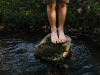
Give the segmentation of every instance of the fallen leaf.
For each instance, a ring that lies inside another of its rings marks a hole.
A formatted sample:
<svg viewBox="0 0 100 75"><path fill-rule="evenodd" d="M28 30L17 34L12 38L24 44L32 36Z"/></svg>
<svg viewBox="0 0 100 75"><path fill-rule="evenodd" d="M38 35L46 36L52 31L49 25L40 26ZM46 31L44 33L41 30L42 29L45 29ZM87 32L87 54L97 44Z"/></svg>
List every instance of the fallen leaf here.
<svg viewBox="0 0 100 75"><path fill-rule="evenodd" d="M71 25L66 25L68 27Z"/></svg>
<svg viewBox="0 0 100 75"><path fill-rule="evenodd" d="M1 27L0 25L0 31L4 30L3 29L2 25Z"/></svg>
<svg viewBox="0 0 100 75"><path fill-rule="evenodd" d="M68 31L70 32L70 28Z"/></svg>
<svg viewBox="0 0 100 75"><path fill-rule="evenodd" d="M68 52L64 52L63 55L64 58L67 56Z"/></svg>
<svg viewBox="0 0 100 75"><path fill-rule="evenodd" d="M81 35L83 33L77 33Z"/></svg>
<svg viewBox="0 0 100 75"><path fill-rule="evenodd" d="M89 32L86 30L84 30L84 32Z"/></svg>
<svg viewBox="0 0 100 75"><path fill-rule="evenodd" d="M90 4L88 7L88 8L90 12Z"/></svg>
<svg viewBox="0 0 100 75"><path fill-rule="evenodd" d="M96 39L93 41L98 41L100 39Z"/></svg>
<svg viewBox="0 0 100 75"><path fill-rule="evenodd" d="M38 4L37 7L40 7Z"/></svg>
<svg viewBox="0 0 100 75"><path fill-rule="evenodd" d="M76 12L81 13L82 11L82 9L80 8L76 10L78 11Z"/></svg>
<svg viewBox="0 0 100 75"><path fill-rule="evenodd" d="M10 26L15 26L13 24Z"/></svg>
<svg viewBox="0 0 100 75"><path fill-rule="evenodd" d="M73 4L71 4L71 7L73 7Z"/></svg>
<svg viewBox="0 0 100 75"><path fill-rule="evenodd" d="M82 3L79 3L80 6L82 6Z"/></svg>
<svg viewBox="0 0 100 75"><path fill-rule="evenodd" d="M47 28L47 25L45 25L41 27L46 28Z"/></svg>
<svg viewBox="0 0 100 75"><path fill-rule="evenodd" d="M76 31L78 30L74 28L74 31Z"/></svg>
<svg viewBox="0 0 100 75"><path fill-rule="evenodd" d="M50 29L50 25L49 24L48 29Z"/></svg>
<svg viewBox="0 0 100 75"><path fill-rule="evenodd" d="M3 49L3 47L0 47L0 49Z"/></svg>

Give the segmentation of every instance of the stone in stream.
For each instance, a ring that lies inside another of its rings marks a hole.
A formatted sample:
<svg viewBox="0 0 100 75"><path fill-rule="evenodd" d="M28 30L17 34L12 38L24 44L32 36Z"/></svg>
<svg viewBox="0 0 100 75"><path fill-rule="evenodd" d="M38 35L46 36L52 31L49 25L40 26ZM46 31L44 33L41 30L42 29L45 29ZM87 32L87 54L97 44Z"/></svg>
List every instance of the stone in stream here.
<svg viewBox="0 0 100 75"><path fill-rule="evenodd" d="M71 43L71 38L66 35L66 37L67 41L65 43L53 44L51 41L51 33L47 35L40 43L37 47L35 51L34 56L39 60L43 62L52 63L58 63L63 61L68 54L69 56L69 53L68 53L70 49Z"/></svg>

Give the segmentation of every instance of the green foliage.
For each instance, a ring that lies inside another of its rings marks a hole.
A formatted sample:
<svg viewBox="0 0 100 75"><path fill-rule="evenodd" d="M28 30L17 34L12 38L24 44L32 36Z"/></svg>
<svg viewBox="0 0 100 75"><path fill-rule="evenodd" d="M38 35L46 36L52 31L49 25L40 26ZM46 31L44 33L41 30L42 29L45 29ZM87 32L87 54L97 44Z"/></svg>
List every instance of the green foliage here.
<svg viewBox="0 0 100 75"><path fill-rule="evenodd" d="M36 32L38 30L36 29L41 29L42 26L48 23L49 23L48 20L46 8L46 5L42 3L42 0L4 0L0 0L0 15L1 19L0 20L0 24L1 24L3 28L7 28L12 27L17 31L22 30L20 29L32 32ZM71 3L67 4L67 8L66 23L72 26L73 27L82 27L86 29L92 27L100 27L99 25L100 21L100 1L98 0L85 0L84 2L84 0L80 2L76 2L79 0L70 0L70 2ZM82 10L81 14L80 12L79 14L77 11L80 7ZM45 32L47 32L46 30Z"/></svg>
<svg viewBox="0 0 100 75"><path fill-rule="evenodd" d="M90 27L96 27L94 26L98 27L100 25L97 23L100 22L99 20L98 22L98 18L100 19L100 1L98 0L99 1L93 0L87 0L79 2L76 2L79 0L70 0L70 4L68 4L68 10L66 18L67 16L66 21L66 22L73 27L80 27L80 26L86 29L88 29ZM82 12L80 13L78 13L78 9L81 8Z"/></svg>
<svg viewBox="0 0 100 75"><path fill-rule="evenodd" d="M7 1L5 0L1 1L0 1L1 2L0 5L0 16L2 19L1 18L0 22L3 27L3 28L7 28L13 26L15 30L19 30L24 29L29 30L33 32L33 31L35 32L37 28L38 28L44 24L45 18L47 22L47 17L44 16L47 16L46 11L46 6L43 5L41 0L7 0Z"/></svg>

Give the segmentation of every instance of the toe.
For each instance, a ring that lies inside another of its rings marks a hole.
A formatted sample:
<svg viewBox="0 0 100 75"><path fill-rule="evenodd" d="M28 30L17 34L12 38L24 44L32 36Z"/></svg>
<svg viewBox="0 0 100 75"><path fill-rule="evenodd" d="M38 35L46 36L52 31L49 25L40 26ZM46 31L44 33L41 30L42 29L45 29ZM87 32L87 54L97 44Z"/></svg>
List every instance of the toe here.
<svg viewBox="0 0 100 75"><path fill-rule="evenodd" d="M59 38L59 43L61 43L61 40Z"/></svg>
<svg viewBox="0 0 100 75"><path fill-rule="evenodd" d="M52 43L55 44L54 40L53 39Z"/></svg>
<svg viewBox="0 0 100 75"><path fill-rule="evenodd" d="M50 42L55 43L53 41Z"/></svg>
<svg viewBox="0 0 100 75"><path fill-rule="evenodd" d="M59 40L57 38L57 43L59 43Z"/></svg>
<svg viewBox="0 0 100 75"><path fill-rule="evenodd" d="M63 43L63 41L61 39L61 43Z"/></svg>
<svg viewBox="0 0 100 75"><path fill-rule="evenodd" d="M66 42L66 39L63 41Z"/></svg>
<svg viewBox="0 0 100 75"><path fill-rule="evenodd" d="M63 43L66 41L62 40L62 44Z"/></svg>
<svg viewBox="0 0 100 75"><path fill-rule="evenodd" d="M65 41L67 40L63 39L63 43L67 42Z"/></svg>
<svg viewBox="0 0 100 75"><path fill-rule="evenodd" d="M54 44L56 44L56 40L55 39Z"/></svg>

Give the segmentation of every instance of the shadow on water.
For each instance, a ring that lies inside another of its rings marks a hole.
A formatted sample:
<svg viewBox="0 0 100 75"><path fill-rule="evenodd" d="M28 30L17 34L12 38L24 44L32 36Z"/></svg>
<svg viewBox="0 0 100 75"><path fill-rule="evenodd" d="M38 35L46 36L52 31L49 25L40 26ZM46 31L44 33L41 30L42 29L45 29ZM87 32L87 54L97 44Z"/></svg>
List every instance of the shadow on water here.
<svg viewBox="0 0 100 75"><path fill-rule="evenodd" d="M65 62L66 63L64 64L69 66L69 68L62 68L57 65L50 64L39 62L34 56L34 52L36 48L40 42L43 38L45 36L40 37L39 35L38 37L34 38L31 37L26 39L18 38L12 38L0 39L0 75L100 75L100 61L98 57L96 57L100 54L98 53L96 53L94 49L91 46L91 45L86 44L84 41L80 40L72 40L71 47L73 47L72 52L73 50L72 57ZM96 55L96 56L93 55L97 54Z"/></svg>

